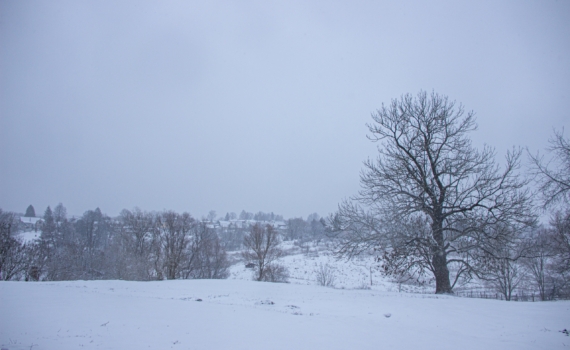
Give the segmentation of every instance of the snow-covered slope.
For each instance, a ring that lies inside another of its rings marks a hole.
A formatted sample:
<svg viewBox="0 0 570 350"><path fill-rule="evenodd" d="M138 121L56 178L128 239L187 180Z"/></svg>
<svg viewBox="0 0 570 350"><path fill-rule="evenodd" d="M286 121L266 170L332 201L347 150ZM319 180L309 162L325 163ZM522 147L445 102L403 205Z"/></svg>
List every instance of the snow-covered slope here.
<svg viewBox="0 0 570 350"><path fill-rule="evenodd" d="M318 285L317 274L323 265L329 268L329 272L334 278L334 287L338 289L369 289L381 291L402 291L418 293L432 293L434 289L433 285L420 286L405 284L400 285L391 281L382 275L372 256L363 256L354 258L350 260L336 258L330 249L323 247L316 247L312 245L308 253L303 249L293 246L291 242L283 242L282 248L290 254L279 259L278 263L286 267L290 275L289 284ZM243 260L230 267L230 279L251 280L253 269L247 269ZM239 253L235 252L234 260L239 260Z"/></svg>
<svg viewBox="0 0 570 350"><path fill-rule="evenodd" d="M41 231L36 231L30 230L32 231L27 231L19 233L18 236L21 240L22 238L23 243L27 243L32 242L39 239L41 234Z"/></svg>
<svg viewBox="0 0 570 350"><path fill-rule="evenodd" d="M267 283L230 279L226 280L186 280L151 282L103 281L45 282L0 282L1 313L0 318L0 341L2 349L195 349L328 349L562 349L570 345L570 338L559 331L570 327L570 302L512 302L366 290L334 289L311 285Z"/></svg>

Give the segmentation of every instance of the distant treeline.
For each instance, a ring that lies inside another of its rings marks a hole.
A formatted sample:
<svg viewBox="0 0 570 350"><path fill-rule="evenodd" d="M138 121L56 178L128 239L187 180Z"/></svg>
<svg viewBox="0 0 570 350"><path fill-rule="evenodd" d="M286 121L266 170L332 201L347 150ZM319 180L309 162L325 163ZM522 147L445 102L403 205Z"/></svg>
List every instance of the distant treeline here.
<svg viewBox="0 0 570 350"><path fill-rule="evenodd" d="M260 212L256 214L242 211L239 216L230 212L218 221L213 210L205 218L197 219L185 212L181 214L173 211L149 212L138 209L122 211L118 217L112 218L102 213L100 209L88 210L80 218L69 218L65 207L60 203L53 210L49 206L45 211L43 217L34 219L35 210L31 205L24 216L14 213L0 211L1 246L0 251L0 277L4 280L19 280L34 281L43 280L112 279L141 280L227 278L230 264L226 251L242 249L245 236L256 222L273 225L284 239L312 240L324 237L325 222L316 213L309 216L307 221L301 218L283 220L282 215ZM21 232L38 231L38 239L22 237Z"/></svg>

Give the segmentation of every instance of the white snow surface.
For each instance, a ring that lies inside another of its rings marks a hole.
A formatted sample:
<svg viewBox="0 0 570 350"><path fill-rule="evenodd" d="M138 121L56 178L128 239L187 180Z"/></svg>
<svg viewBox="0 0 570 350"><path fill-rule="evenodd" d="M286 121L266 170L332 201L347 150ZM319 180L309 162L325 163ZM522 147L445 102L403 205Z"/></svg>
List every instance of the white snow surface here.
<svg viewBox="0 0 570 350"><path fill-rule="evenodd" d="M267 283L236 279L222 280L182 280L147 282L109 281L33 282L0 282L0 343L2 349L233 349L328 349L518 349L562 349L570 346L570 338L559 331L570 328L570 302L510 302L413 293L403 293L374 290L327 288L315 285Z"/></svg>
<svg viewBox="0 0 570 350"><path fill-rule="evenodd" d="M24 243L30 243L36 240L40 240L39 239L41 235L41 231L35 231L31 230L33 231L27 231L19 233L17 237L19 237L22 241Z"/></svg>
<svg viewBox="0 0 570 350"><path fill-rule="evenodd" d="M419 293L431 293L435 288L430 285L423 286L405 285L399 285L390 281L384 276L380 272L372 257L368 256L357 257L351 260L341 259L337 259L330 251L324 250L311 250L311 254L293 254L282 257L278 262L286 267L290 275L289 280L290 284L317 285L317 276L320 266L328 266L335 279L334 282L334 287L340 289L370 289L384 291L405 291ZM229 279L252 280L253 269L246 269L244 261L231 266ZM285 244L286 248L293 250L290 244L288 248ZM298 248L295 253L298 253Z"/></svg>

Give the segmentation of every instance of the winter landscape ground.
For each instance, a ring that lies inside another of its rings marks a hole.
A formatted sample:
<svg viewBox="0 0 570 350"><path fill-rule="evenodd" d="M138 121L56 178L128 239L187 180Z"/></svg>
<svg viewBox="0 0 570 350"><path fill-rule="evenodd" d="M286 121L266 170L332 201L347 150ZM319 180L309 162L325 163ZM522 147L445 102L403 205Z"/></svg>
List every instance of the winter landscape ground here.
<svg viewBox="0 0 570 350"><path fill-rule="evenodd" d="M570 328L570 302L510 302L430 294L429 290L411 289L400 293L397 285L373 273L373 286L365 262L339 262L324 254L317 255L295 254L282 259L291 272L290 284L251 281L251 271L240 262L233 266L228 280L184 280L145 282L116 281L24 282L0 282L2 309L0 321L0 341L2 349L248 349L549 349L570 348L570 338L560 331ZM335 264L336 289L315 285L315 272L319 264Z"/></svg>

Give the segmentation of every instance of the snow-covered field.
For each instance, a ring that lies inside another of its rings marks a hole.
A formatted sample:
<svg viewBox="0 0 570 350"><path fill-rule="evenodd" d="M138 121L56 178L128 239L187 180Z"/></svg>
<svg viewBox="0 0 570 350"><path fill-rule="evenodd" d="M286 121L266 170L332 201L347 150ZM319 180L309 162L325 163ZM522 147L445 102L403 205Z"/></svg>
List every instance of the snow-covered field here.
<svg viewBox="0 0 570 350"><path fill-rule="evenodd" d="M349 261L335 258L330 251L312 251L311 254L296 254L288 255L280 259L279 263L287 267L290 275L289 281L291 284L312 285L318 285L317 280L317 274L321 266L328 266L334 278L334 287L338 289L370 289L382 291L401 291L430 293L434 290L433 286L429 286L421 287L409 285L398 285L389 281L382 275L371 257L366 257ZM245 268L245 263L236 263L230 269L230 279L251 280L253 270Z"/></svg>
<svg viewBox="0 0 570 350"><path fill-rule="evenodd" d="M298 284L276 284L234 279L222 280L184 280L149 282L102 281L44 282L1 282L0 344L2 349L206 349L484 349L562 349L570 346L570 338L559 331L570 327L570 302L510 302L419 294L356 289L337 289Z"/></svg>
<svg viewBox="0 0 570 350"><path fill-rule="evenodd" d="M41 231L35 231L31 230L33 231L27 231L19 233L18 236L22 241L24 243L28 243L39 239L41 235Z"/></svg>
<svg viewBox="0 0 570 350"><path fill-rule="evenodd" d="M371 257L349 261L337 260L325 249L312 247L308 254L290 242L284 242L283 248L290 254L280 259L290 272L290 284L277 284L251 281L252 273L239 258L239 252L233 252L236 264L232 266L228 280L188 280L145 282L107 281L35 282L0 282L0 339L1 349L204 349L454 349L555 349L570 348L570 338L560 331L570 328L570 302L511 302L432 295L433 286L417 287L392 283L373 268ZM335 278L334 289L318 286L316 276L320 266L330 266ZM29 234L25 239L35 239Z"/></svg>
<svg viewBox="0 0 570 350"><path fill-rule="evenodd" d="M415 293L430 294L435 290L435 284L427 282L424 286L410 283L395 283L381 273L381 267L375 260L373 256L363 254L349 260L335 257L333 253L335 245L323 243L318 245L314 242L310 242L302 248L289 241L283 241L279 247L285 251L286 255L279 259L278 263L286 267L289 273L289 284L318 285L317 274L322 266L327 267L334 278L334 288L341 289L369 289L386 292L394 291ZM230 279L251 280L253 270L245 268L245 263L241 261L240 252L232 252L234 263L230 269ZM479 287L477 283L470 283L455 289Z"/></svg>

